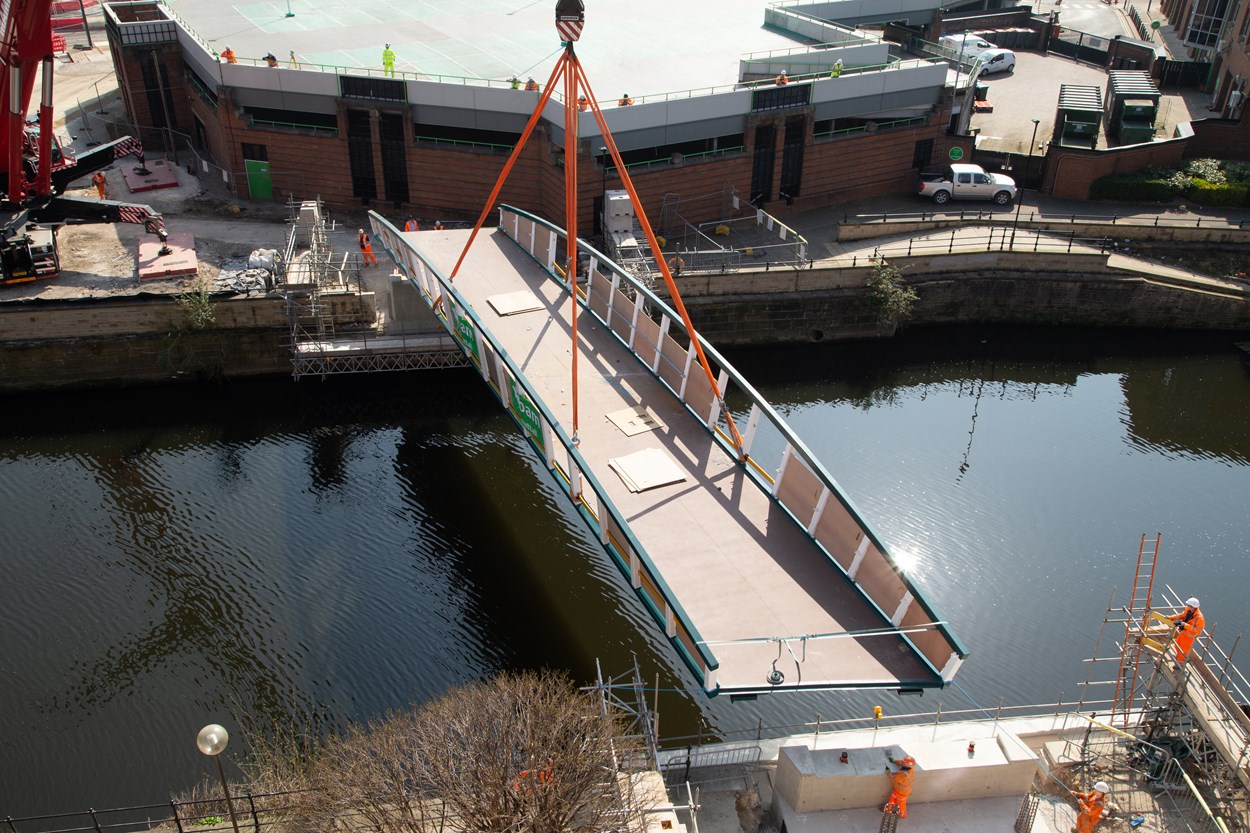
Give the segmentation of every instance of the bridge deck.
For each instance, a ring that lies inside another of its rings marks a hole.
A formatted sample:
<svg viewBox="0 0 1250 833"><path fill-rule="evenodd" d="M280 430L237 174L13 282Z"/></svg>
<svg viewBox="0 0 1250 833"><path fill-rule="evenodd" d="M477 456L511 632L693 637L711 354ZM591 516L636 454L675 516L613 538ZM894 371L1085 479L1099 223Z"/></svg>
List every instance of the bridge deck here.
<svg viewBox="0 0 1250 833"><path fill-rule="evenodd" d="M760 638L842 633L890 625L769 496L763 493L713 440L705 427L598 321L581 310L578 319L580 377L580 451L630 525L702 637L720 660L718 681L722 691L769 689L766 678L779 654L778 643L734 641ZM454 284L571 435L570 300L530 256L499 231L481 233ZM827 684L845 687L934 685L938 678L897 634L787 642L775 667L786 675L783 687ZM652 447L661 449L680 467L684 481L634 494L607 464L614 458ZM402 235L448 275L469 232L437 231ZM649 407L664 426L628 437L606 415L638 405ZM531 293L542 309L508 316L498 314L487 299L517 292Z"/></svg>

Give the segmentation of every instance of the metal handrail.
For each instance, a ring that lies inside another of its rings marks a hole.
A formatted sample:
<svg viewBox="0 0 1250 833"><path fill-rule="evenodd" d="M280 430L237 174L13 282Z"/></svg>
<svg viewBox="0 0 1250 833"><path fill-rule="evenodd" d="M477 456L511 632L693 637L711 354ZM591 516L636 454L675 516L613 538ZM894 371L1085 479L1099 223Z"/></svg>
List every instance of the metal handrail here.
<svg viewBox="0 0 1250 833"><path fill-rule="evenodd" d="M928 116L917 116L908 118L876 123L875 131L894 129L915 124L922 124L928 122ZM848 135L859 133L868 132L867 124L854 127L812 134L814 139L827 138L842 135Z"/></svg>
<svg viewBox="0 0 1250 833"><path fill-rule="evenodd" d="M421 142L455 146L465 146L486 148L491 150L506 151L510 151L516 146L506 144L479 142L467 140L453 139L425 136L414 136L414 143Z"/></svg>
<svg viewBox="0 0 1250 833"><path fill-rule="evenodd" d="M277 127L283 127L307 130L311 130L315 132L325 132L337 134L339 131L338 127L332 127L328 126L286 122L257 118L249 116L249 124L254 125Z"/></svg>
<svg viewBox="0 0 1250 833"><path fill-rule="evenodd" d="M743 151L745 150L745 146L735 146L728 148L720 148L715 150L689 154L681 154L683 162L700 158L720 156ZM672 156L625 164L625 169L659 164L672 164Z"/></svg>
<svg viewBox="0 0 1250 833"><path fill-rule="evenodd" d="M1222 223L1229 228L1246 229L1247 219L1234 220L1216 217L1175 218L1158 215L1147 217L1132 215L1111 214L1045 213L1039 208L1032 208L1020 219L1032 222L1054 222L1072 225L1082 223L1133 226L1174 227L1217 227ZM987 209L961 209L957 210L938 210L915 212L886 212L867 214L843 214L843 222L865 225L875 224L927 222L938 223L953 220L965 221L972 220L987 222L1013 222L1013 216L1008 212L997 213Z"/></svg>
<svg viewBox="0 0 1250 833"><path fill-rule="evenodd" d="M673 750L692 745L731 742L734 736L744 741L797 736L812 734L818 737L823 732L866 728L884 728L888 722L899 726L940 725L944 722L965 722L969 716L974 716L980 721L998 720L1004 718L1039 718L1073 714L1081 716L1079 712L1064 709L1111 706L1112 700L1084 700L1079 703L1060 701L1048 704L1002 705L997 707L992 717L985 717L985 711L979 708L945 710L940 708L931 712L885 715L878 720L870 716L827 720L821 719L791 724L765 724L761 721L756 727L733 730L714 730L714 737L707 733L666 737L660 741L661 750Z"/></svg>
<svg viewBox="0 0 1250 833"><path fill-rule="evenodd" d="M719 369L727 381L722 396L727 396L730 382L753 404L748 423L757 418L767 421L787 445L784 453L792 454L814 474L831 497L840 505L882 556L897 572L906 591L936 626L954 654L965 658L967 650L933 605L910 579L898 569L880 537L812 452L762 395L700 334L695 333L708 360ZM587 242L579 239L578 250L596 261L641 295L670 321L670 327L690 338L679 315L663 300L634 276ZM813 535L810 540L825 554L827 562L849 580L862 599L887 622L892 613L887 611L847 574L846 569ZM681 394L660 377L660 382L676 394L688 411L707 427L713 438L725 452L736 458L737 450L719 426L713 428L685 402ZM748 464L743 469L760 488L772 495L773 479L750 457L748 448ZM518 208L503 204L500 210L514 212L544 226L560 237L565 235L564 231L550 222ZM939 676L943 669L935 667L908 636L899 634L912 647L920 661ZM778 496L774 495L778 505L802 528L807 527ZM618 340L625 341L609 325L608 330ZM588 307L588 311L598 318L598 314Z"/></svg>

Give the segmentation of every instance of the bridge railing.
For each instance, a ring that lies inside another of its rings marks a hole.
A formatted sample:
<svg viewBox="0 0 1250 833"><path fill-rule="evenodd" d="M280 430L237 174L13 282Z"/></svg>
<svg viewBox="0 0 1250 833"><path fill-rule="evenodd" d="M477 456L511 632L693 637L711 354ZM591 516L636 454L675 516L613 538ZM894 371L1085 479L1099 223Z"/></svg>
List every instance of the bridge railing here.
<svg viewBox="0 0 1250 833"><path fill-rule="evenodd" d="M583 240L578 249L588 260L584 283L579 285L579 300L702 422L728 455L737 456L721 401L746 408L745 421L734 420L748 453L745 470L821 548L832 567L849 579L873 608L900 633L943 681L948 683L968 653L928 601L896 563L878 537L831 476L773 408L709 343L699 340L717 378L715 390L698 364L695 351L679 316L637 278ZM527 212L506 205L500 207L500 228L527 251L556 281L565 282L557 262L563 258L563 230ZM776 638L801 640L844 637L848 634L776 634Z"/></svg>
<svg viewBox="0 0 1250 833"><path fill-rule="evenodd" d="M444 273L410 243L384 217L370 211L372 229L473 363L519 426L527 440L542 457L548 472L559 484L645 606L661 626L675 649L708 692L716 691L719 664L631 528L624 514L616 507L552 412L531 386L511 356L501 346ZM550 225L527 221L524 229L527 251L543 253L548 270L553 262L557 235ZM516 222L512 233L516 240Z"/></svg>

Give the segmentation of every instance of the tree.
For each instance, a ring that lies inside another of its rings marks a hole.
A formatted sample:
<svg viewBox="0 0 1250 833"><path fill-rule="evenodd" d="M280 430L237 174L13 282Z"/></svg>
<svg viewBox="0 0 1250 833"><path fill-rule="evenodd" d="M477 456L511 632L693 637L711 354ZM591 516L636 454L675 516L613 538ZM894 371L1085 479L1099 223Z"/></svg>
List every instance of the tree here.
<svg viewBox="0 0 1250 833"><path fill-rule="evenodd" d="M629 777L618 774L620 763L637 759L620 721L602 711L598 697L578 691L567 678L552 672L505 673L491 680L459 687L420 707L392 714L328 740L315 753L310 765L303 767L279 755L259 766L259 770L285 769L288 775L256 779L290 783L290 773L303 768L307 791L285 819L291 828L311 827L317 817L360 815L378 833L435 833L446 830L470 830L487 832L570 833L640 829Z"/></svg>
<svg viewBox="0 0 1250 833"><path fill-rule="evenodd" d="M905 284L901 271L882 258L872 268L865 282L868 292L869 301L880 323L891 326L895 326L906 321L910 317L919 298L915 290Z"/></svg>

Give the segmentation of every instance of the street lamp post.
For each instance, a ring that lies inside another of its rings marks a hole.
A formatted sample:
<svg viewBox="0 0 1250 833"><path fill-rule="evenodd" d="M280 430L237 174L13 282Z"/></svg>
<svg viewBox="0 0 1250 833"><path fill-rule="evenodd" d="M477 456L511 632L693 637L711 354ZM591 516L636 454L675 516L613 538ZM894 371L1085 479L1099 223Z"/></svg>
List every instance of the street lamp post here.
<svg viewBox="0 0 1250 833"><path fill-rule="evenodd" d="M196 742L199 751L208 756L215 758L227 805L234 832L239 833L239 829L228 786L220 756L228 744L229 736L225 728L217 724L210 724L201 729L197 736Z"/></svg>
<svg viewBox="0 0 1250 833"><path fill-rule="evenodd" d="M1016 212L1013 224L1011 245L1014 249L1016 230L1018 226L1025 188L1025 181L1030 173L1032 152L1036 141L1036 137L1039 123L1039 119L1032 118L1033 127L1032 136L1029 144L1025 170L1020 182L1016 202Z"/></svg>
<svg viewBox="0 0 1250 833"><path fill-rule="evenodd" d="M287 6L287 11L285 15L286 18L295 17L294 13L291 9L291 4L290 0L287 0L286 4Z"/></svg>
<svg viewBox="0 0 1250 833"><path fill-rule="evenodd" d="M606 221L607 215L606 190L608 156L608 148L602 145L599 150L602 168L602 183L600 199L601 207L599 220L600 228L605 240L607 235L607 225Z"/></svg>

